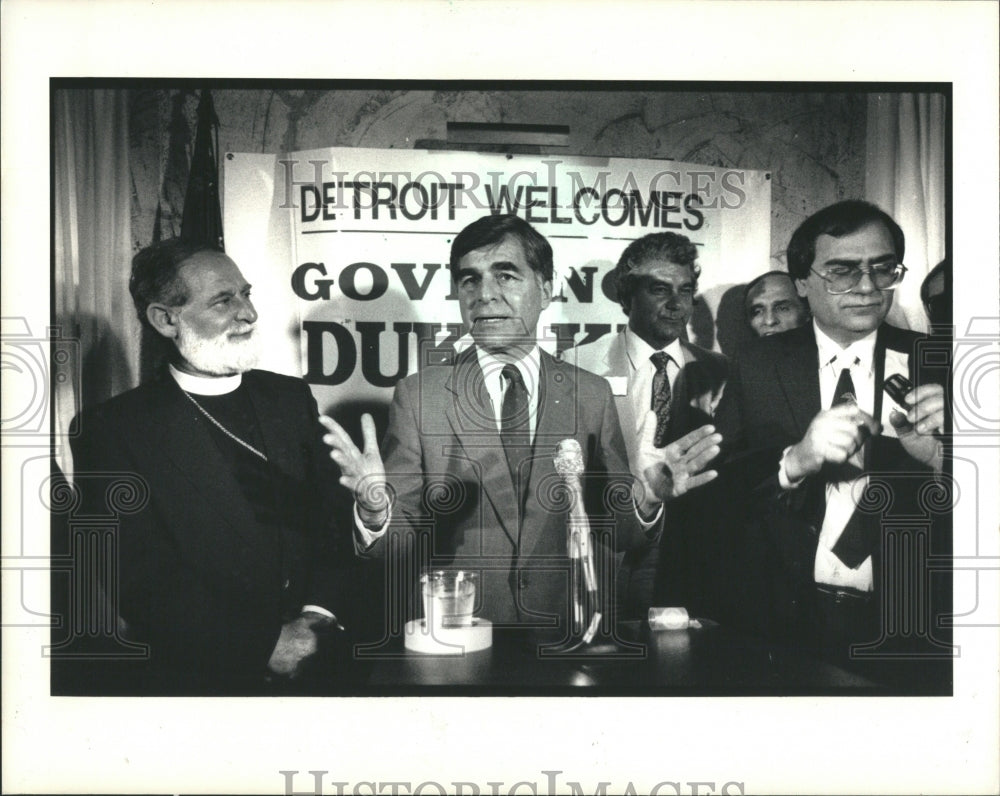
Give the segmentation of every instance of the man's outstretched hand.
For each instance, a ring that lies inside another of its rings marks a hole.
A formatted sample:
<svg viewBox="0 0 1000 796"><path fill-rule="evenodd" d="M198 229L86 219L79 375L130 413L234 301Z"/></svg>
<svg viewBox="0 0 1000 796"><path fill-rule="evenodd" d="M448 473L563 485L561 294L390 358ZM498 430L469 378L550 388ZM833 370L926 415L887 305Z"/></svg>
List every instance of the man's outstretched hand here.
<svg viewBox="0 0 1000 796"><path fill-rule="evenodd" d="M330 456L338 465L342 472L339 482L353 492L362 522L380 524L379 518L384 520L390 504L384 466L377 444L375 425L371 415L365 413L361 419L363 449L359 449L344 429L337 422L326 416L319 416L319 422L329 431L322 439L331 449Z"/></svg>
<svg viewBox="0 0 1000 796"><path fill-rule="evenodd" d="M660 501L665 502L681 496L715 479L718 471L706 469L719 454L722 437L711 425L702 426L662 448L654 447L656 420L655 412L649 411L644 419L640 432L637 468L643 487Z"/></svg>

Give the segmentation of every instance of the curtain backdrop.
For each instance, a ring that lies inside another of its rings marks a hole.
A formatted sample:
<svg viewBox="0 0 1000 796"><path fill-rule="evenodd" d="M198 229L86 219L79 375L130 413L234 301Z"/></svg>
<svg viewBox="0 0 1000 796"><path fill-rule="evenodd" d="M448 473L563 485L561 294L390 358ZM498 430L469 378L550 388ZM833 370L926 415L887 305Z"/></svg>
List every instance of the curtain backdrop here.
<svg viewBox="0 0 1000 796"><path fill-rule="evenodd" d="M946 176L945 151L946 121L946 98L939 94L872 94L868 101L866 169L866 198L878 205L896 219L906 234L906 253L903 261L909 270L897 293L890 319L896 325L927 332L928 324L919 296L920 286L928 271L945 257L945 198Z"/></svg>
<svg viewBox="0 0 1000 796"><path fill-rule="evenodd" d="M55 322L65 336L79 341L81 375L78 392L71 380L55 385L55 438L65 440L69 422L81 407L92 405L137 385L140 331L127 286L131 255L130 206L131 198L128 153L128 92L112 90L58 90L53 93L54 289ZM66 474L73 472L68 444L56 449L57 462Z"/></svg>

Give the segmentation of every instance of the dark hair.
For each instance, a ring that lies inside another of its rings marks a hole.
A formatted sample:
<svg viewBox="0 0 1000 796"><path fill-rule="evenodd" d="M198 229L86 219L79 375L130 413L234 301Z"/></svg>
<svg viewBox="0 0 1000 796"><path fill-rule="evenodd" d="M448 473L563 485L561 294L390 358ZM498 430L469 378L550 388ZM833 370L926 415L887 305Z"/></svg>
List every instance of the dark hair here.
<svg viewBox="0 0 1000 796"><path fill-rule="evenodd" d="M148 307L153 302L176 306L184 305L189 299L184 281L178 277L181 265L196 254L206 251L221 252L216 246L175 238L153 244L141 250L133 257L129 288L140 322L144 325L150 325L145 313Z"/></svg>
<svg viewBox="0 0 1000 796"><path fill-rule="evenodd" d="M819 236L825 234L838 238L854 232L871 223L882 223L892 237L897 260L902 261L905 250L905 239L902 229L888 214L873 204L859 200L846 200L821 209L802 222L792 235L787 250L788 270L793 279L807 279L815 257L815 244Z"/></svg>
<svg viewBox="0 0 1000 796"><path fill-rule="evenodd" d="M529 266L545 280L551 282L553 278L553 258L552 249L548 241L527 222L515 215L487 215L466 226L455 238L451 246L450 267L452 278L456 277L460 260L470 252L500 243L506 236L510 235L520 242Z"/></svg>
<svg viewBox="0 0 1000 796"><path fill-rule="evenodd" d="M746 285L743 294L743 303L745 311L749 311L749 303L751 299L751 294L754 292L755 288L769 278L776 277L782 277L787 279L795 290L794 281L788 273L783 271L771 270L761 274Z"/></svg>
<svg viewBox="0 0 1000 796"><path fill-rule="evenodd" d="M698 254L696 246L685 236L670 232L661 232L646 235L632 242L626 247L612 273L612 280L618 300L626 314L630 312L631 299L635 286L631 275L634 270L653 259L666 260L681 266L689 267L693 273L696 289L701 270L696 263Z"/></svg>
<svg viewBox="0 0 1000 796"><path fill-rule="evenodd" d="M950 291L951 285L951 273L950 260L946 258L940 262L929 271L923 281L920 288L920 296L922 303L927 304L931 298L929 294L930 286L931 281L939 274L942 274L944 278L944 292Z"/></svg>

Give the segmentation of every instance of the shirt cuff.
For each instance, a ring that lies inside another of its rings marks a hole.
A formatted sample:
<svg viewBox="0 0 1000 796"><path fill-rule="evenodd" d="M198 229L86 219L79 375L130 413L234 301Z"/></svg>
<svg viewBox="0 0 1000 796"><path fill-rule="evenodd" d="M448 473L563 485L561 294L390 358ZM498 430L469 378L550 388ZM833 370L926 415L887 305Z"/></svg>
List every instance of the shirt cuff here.
<svg viewBox="0 0 1000 796"><path fill-rule="evenodd" d="M779 483L782 489L787 490L795 489L805 480L804 477L797 480L793 481L788 477L786 469L786 458L789 452L794 446L789 446L784 449L779 466L778 477Z"/></svg>
<svg viewBox="0 0 1000 796"><path fill-rule="evenodd" d="M355 528L355 547L357 552L365 552L379 539L383 536L386 531L391 520L392 512L391 504L387 510L386 520L378 530L372 530L366 527L360 517L357 504L356 502L353 509Z"/></svg>
<svg viewBox="0 0 1000 796"><path fill-rule="evenodd" d="M302 607L300 614L313 613L320 615L329 620L328 626L331 625L342 631L347 630L339 621L335 614L324 608L317 605L307 604Z"/></svg>
<svg viewBox="0 0 1000 796"><path fill-rule="evenodd" d="M648 530L658 525L659 522L663 514L664 506L662 502L660 504L654 516L650 519L645 519L639 509L638 504L633 501L634 505L634 511L640 525L644 530Z"/></svg>

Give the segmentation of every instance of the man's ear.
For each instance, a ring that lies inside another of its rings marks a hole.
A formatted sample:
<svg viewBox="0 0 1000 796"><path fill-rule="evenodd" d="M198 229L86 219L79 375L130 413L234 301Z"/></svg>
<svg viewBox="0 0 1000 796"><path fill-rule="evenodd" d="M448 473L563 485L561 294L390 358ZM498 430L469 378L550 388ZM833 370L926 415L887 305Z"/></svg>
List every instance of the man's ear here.
<svg viewBox="0 0 1000 796"><path fill-rule="evenodd" d="M147 306L146 313L147 320L156 331L163 336L172 339L177 337L178 331L176 316L173 310L166 305L158 303L152 303Z"/></svg>
<svg viewBox="0 0 1000 796"><path fill-rule="evenodd" d="M800 297L804 299L807 297L806 284L806 280L799 279L795 279L794 282L797 292ZM808 309L808 304L806 304L806 305Z"/></svg>
<svg viewBox="0 0 1000 796"><path fill-rule="evenodd" d="M551 301L552 297L553 284L551 280L547 280L541 279L542 307L544 309L548 307Z"/></svg>

